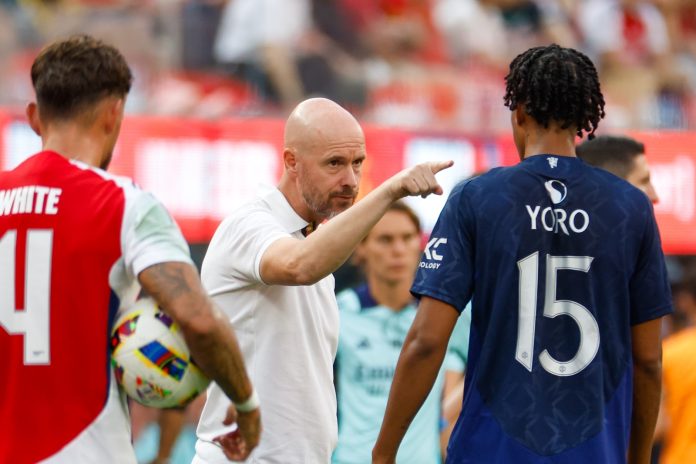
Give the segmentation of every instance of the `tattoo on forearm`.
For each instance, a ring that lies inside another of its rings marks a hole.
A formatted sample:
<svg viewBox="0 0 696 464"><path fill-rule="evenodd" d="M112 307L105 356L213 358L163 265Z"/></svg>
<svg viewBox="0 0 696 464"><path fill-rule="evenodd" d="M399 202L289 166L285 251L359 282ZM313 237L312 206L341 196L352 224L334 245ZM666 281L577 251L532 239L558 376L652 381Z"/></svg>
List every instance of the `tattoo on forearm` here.
<svg viewBox="0 0 696 464"><path fill-rule="evenodd" d="M143 283L147 292L158 301L170 301L188 293L193 291L187 280L181 264L177 263L162 263L156 264L146 269Z"/></svg>
<svg viewBox="0 0 696 464"><path fill-rule="evenodd" d="M192 354L206 374L216 381L226 394L238 400L248 391L248 380L242 356L239 350L234 334L225 321L222 321L207 333L185 332L184 334ZM209 303L201 286L197 282L198 277L189 264L169 262L151 266L141 273L140 280L145 290L167 310L178 306L180 315L183 306L189 320L193 320L205 315L207 309L213 310Z"/></svg>

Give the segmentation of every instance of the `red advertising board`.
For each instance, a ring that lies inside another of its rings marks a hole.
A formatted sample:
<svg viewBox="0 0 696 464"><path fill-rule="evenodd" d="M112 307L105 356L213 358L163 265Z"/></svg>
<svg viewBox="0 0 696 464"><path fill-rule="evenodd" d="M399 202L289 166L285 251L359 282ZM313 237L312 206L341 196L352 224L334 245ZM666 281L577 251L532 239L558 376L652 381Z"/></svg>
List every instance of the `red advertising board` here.
<svg viewBox="0 0 696 464"><path fill-rule="evenodd" d="M192 242L207 242L221 219L249 199L261 188L275 185L282 171L282 143L283 121L266 119L242 119L210 121L153 117L127 117L109 171L131 177L140 185L160 198L178 221L187 239ZM490 168L515 163L517 158L511 138L507 135L490 138L470 136L465 133L441 133L366 126L368 160L365 164L361 188L362 195L405 166L428 160L455 159L455 166L437 176L447 192L460 180ZM696 133L647 132L631 134L645 143L654 183L660 200L655 209L666 254L696 254L696 234L690 233L696 226ZM0 111L0 169L9 169L40 148L40 142L19 115ZM427 199L414 198L409 201L423 219L426 230L433 226L445 198L432 196Z"/></svg>

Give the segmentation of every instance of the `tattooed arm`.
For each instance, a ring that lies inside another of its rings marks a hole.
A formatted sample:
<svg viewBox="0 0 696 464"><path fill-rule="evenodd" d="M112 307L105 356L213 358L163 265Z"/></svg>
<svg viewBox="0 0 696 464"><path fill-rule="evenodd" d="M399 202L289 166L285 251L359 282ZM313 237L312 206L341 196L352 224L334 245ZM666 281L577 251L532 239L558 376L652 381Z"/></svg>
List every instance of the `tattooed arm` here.
<svg viewBox="0 0 696 464"><path fill-rule="evenodd" d="M178 323L193 357L206 375L216 382L234 403L242 403L251 397L253 389L246 372L242 355L232 328L227 319L207 296L200 282L196 269L191 264L175 262L166 262L148 267L139 274L139 280L144 290L157 301L161 308ZM224 448L229 459L243 460L258 443L261 429L259 409L258 408L246 413L238 412L236 418L243 443L231 444L230 448L238 447L236 451ZM227 423L231 423L235 418L235 411L228 411Z"/></svg>

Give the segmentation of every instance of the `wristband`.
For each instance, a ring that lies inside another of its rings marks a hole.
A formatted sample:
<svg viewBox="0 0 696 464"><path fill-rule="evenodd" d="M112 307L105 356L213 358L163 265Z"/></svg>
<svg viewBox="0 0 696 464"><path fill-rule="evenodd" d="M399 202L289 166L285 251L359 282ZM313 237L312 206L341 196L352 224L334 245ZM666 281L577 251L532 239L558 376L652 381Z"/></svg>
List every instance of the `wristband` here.
<svg viewBox="0 0 696 464"><path fill-rule="evenodd" d="M250 397L245 401L241 403L234 403L236 409L240 412L245 413L250 412L258 408L260 404L259 398L255 389L254 388Z"/></svg>

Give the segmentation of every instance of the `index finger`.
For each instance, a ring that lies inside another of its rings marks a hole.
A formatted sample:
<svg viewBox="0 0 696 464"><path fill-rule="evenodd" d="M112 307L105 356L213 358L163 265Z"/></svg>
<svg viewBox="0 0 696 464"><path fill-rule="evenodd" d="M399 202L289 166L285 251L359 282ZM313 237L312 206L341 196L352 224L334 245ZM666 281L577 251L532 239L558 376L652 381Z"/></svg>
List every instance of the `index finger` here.
<svg viewBox="0 0 696 464"><path fill-rule="evenodd" d="M427 163L429 166L433 174L435 174L445 169L449 168L454 165L454 161L452 160L449 160L445 161L439 161L429 162Z"/></svg>

